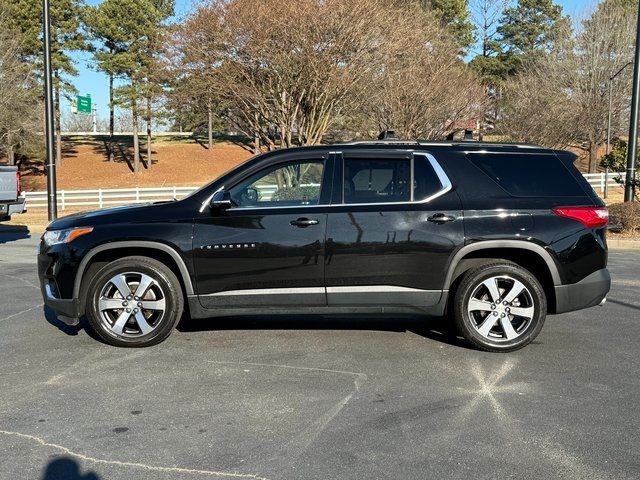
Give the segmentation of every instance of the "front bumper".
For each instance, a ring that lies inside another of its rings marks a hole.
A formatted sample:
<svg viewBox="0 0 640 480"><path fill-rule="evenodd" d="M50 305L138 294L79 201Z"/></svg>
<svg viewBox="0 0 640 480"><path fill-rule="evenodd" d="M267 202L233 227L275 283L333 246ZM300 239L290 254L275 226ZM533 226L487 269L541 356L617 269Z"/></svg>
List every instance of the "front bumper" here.
<svg viewBox="0 0 640 480"><path fill-rule="evenodd" d="M611 283L609 271L605 268L596 271L574 284L555 286L556 308L554 313L563 313L582 309L598 305L602 303L610 289Z"/></svg>
<svg viewBox="0 0 640 480"><path fill-rule="evenodd" d="M79 311L79 303L77 299L64 299L56 298L55 288L53 286L46 278L41 281L41 290L44 302L44 304L60 315L74 319L78 318L80 316Z"/></svg>
<svg viewBox="0 0 640 480"><path fill-rule="evenodd" d="M73 280L75 277L75 269L73 268L77 262L69 260L75 257L74 253L64 245L54 246L43 251L45 247L41 244L40 248L41 250L38 256L38 272L42 297L45 305L53 310L60 316L72 318L77 318L80 316L79 307L79 300L73 296Z"/></svg>

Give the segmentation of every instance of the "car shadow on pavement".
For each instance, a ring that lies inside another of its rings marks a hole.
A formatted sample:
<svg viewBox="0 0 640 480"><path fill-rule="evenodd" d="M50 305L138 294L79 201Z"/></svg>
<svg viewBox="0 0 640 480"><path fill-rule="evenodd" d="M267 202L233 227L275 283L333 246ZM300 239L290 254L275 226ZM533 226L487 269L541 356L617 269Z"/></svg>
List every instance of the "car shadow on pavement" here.
<svg viewBox="0 0 640 480"><path fill-rule="evenodd" d="M91 471L84 474L80 474L80 465L74 460L68 457L60 457L52 460L47 464L41 480L100 480L100 477L95 473Z"/></svg>
<svg viewBox="0 0 640 480"><path fill-rule="evenodd" d="M6 243L22 239L29 238L31 237L28 227L23 225L14 225L0 224L0 244Z"/></svg>
<svg viewBox="0 0 640 480"><path fill-rule="evenodd" d="M379 315L375 316L358 314L347 317L339 315L284 315L227 317L206 319L191 319L185 315L177 327L178 331L185 332L240 330L364 330L368 331L409 332L439 342L464 348L471 348L462 337L457 335L450 318L430 318L418 316Z"/></svg>
<svg viewBox="0 0 640 480"><path fill-rule="evenodd" d="M77 335L85 327L81 321L76 325L70 325L66 323L59 319L56 313L49 307L45 306L43 310L44 315L47 322L56 327L63 332L68 335L73 336Z"/></svg>

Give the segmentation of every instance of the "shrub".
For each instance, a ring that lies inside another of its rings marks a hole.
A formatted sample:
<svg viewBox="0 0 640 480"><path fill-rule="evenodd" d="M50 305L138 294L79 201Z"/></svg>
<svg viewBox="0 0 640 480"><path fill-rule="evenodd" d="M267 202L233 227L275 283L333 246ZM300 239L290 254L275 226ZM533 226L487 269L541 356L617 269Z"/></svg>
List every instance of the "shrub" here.
<svg viewBox="0 0 640 480"><path fill-rule="evenodd" d="M609 221L610 229L627 233L634 233L640 231L640 203L636 202L628 202L608 205L610 217Z"/></svg>

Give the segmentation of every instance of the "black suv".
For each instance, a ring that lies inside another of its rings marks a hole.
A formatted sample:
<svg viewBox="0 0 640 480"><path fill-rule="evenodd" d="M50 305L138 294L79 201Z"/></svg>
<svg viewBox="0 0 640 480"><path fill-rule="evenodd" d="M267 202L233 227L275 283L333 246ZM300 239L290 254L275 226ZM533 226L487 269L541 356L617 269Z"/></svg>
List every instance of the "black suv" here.
<svg viewBox="0 0 640 480"><path fill-rule="evenodd" d="M601 304L610 288L605 235L608 213L603 203L574 166L574 154L527 145L471 143L403 142L372 142L279 150L256 156L182 200L110 209L68 216L51 223L41 241L38 265L45 303L67 321L85 316L89 327L105 342L119 346L153 345L168 337L185 308L192 318L228 315L302 313L449 315L461 334L474 346L491 351L512 351L529 343L539 334L547 313L561 313Z"/></svg>

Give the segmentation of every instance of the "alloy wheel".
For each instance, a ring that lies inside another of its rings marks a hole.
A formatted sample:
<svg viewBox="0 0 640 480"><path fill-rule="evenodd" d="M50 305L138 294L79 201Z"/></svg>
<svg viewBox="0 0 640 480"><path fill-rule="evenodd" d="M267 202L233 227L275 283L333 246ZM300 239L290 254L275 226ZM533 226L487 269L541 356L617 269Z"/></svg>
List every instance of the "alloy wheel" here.
<svg viewBox="0 0 640 480"><path fill-rule="evenodd" d="M118 336L137 337L149 334L161 324L166 312L166 297L163 290L158 281L146 274L139 272L125 272L113 276L104 284L98 299L98 309L101 321L108 331Z"/></svg>
<svg viewBox="0 0 640 480"><path fill-rule="evenodd" d="M519 337L527 330L533 319L536 312L532 294L524 284L511 276L502 275L487 278L475 287L469 299L467 306L467 313L473 327L484 337L495 342L504 342L511 341Z"/></svg>

